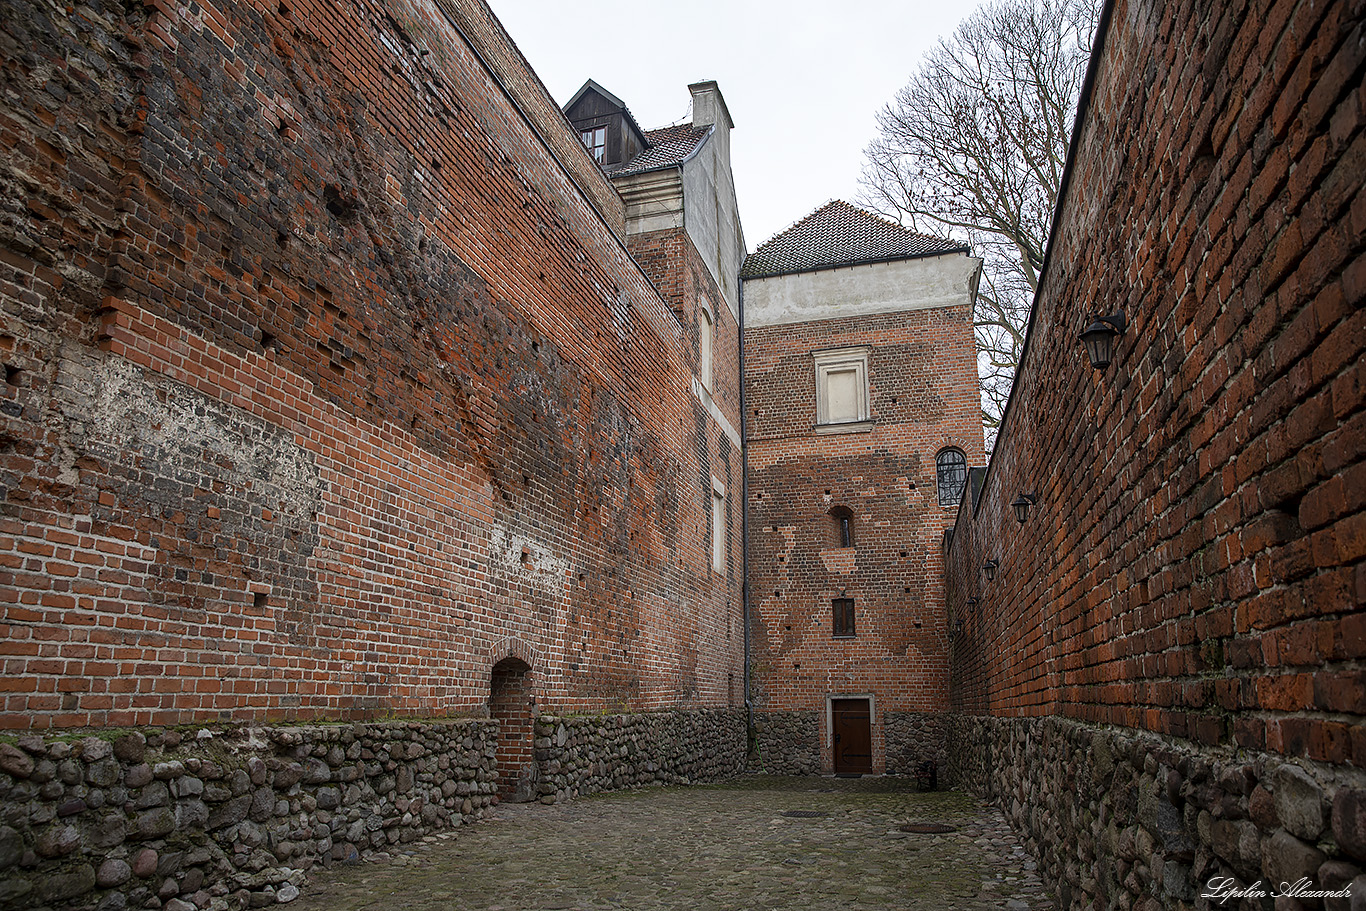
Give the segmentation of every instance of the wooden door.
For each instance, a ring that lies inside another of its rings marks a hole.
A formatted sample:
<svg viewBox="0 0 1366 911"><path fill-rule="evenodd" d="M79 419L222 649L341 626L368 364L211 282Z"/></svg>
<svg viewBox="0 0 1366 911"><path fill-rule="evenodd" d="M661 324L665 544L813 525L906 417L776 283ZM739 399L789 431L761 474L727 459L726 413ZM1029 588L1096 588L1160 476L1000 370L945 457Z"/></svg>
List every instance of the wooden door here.
<svg viewBox="0 0 1366 911"><path fill-rule="evenodd" d="M832 702L834 749L834 771L838 774L872 773L872 749L870 703L867 699L839 699Z"/></svg>

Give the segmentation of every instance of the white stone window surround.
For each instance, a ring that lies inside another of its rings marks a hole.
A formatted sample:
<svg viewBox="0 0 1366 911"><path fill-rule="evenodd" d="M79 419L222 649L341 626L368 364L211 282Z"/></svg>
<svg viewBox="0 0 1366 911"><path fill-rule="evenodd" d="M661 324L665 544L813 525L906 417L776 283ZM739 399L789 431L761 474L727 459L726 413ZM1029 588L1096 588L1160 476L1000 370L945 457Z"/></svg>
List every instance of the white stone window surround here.
<svg viewBox="0 0 1366 911"><path fill-rule="evenodd" d="M813 351L816 388L817 422L816 433L837 433L868 432L872 426L869 410L868 365L871 348L865 345Z"/></svg>
<svg viewBox="0 0 1366 911"><path fill-rule="evenodd" d="M712 571L719 573L724 573L725 566L726 538L726 526L725 503L726 489L724 483L712 476L711 480L712 488Z"/></svg>
<svg viewBox="0 0 1366 911"><path fill-rule="evenodd" d="M704 302L699 306L698 315L699 345L699 378L702 384L709 392L714 391L713 380L714 365L715 318L711 308Z"/></svg>

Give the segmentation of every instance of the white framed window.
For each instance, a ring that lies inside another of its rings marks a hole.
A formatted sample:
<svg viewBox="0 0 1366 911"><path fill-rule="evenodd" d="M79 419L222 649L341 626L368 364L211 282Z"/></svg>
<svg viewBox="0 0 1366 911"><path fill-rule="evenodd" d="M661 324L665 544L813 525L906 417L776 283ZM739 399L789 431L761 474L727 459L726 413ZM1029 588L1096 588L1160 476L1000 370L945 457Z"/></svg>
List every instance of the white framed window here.
<svg viewBox="0 0 1366 911"><path fill-rule="evenodd" d="M596 161L603 162L605 152L605 135L606 131L604 125L587 129L581 131L581 139L585 147Z"/></svg>
<svg viewBox="0 0 1366 911"><path fill-rule="evenodd" d="M865 429L869 421L868 390L868 357L870 349L866 346L814 351L817 410L817 424L821 426L838 426L846 430Z"/></svg>
<svg viewBox="0 0 1366 911"><path fill-rule="evenodd" d="M713 477L712 482L712 504L711 519L712 541L712 569L719 573L724 572L726 533L725 498L725 486Z"/></svg>
<svg viewBox="0 0 1366 911"><path fill-rule="evenodd" d="M710 311L703 305L698 311L699 351L699 378L704 387L710 391L712 390L714 332L713 319Z"/></svg>

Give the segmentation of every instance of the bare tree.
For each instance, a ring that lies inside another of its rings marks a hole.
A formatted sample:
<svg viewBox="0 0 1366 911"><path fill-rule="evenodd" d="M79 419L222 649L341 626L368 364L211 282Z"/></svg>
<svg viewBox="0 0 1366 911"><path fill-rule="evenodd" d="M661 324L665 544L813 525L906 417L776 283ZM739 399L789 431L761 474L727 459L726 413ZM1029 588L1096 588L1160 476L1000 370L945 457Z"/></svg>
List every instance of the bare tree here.
<svg viewBox="0 0 1366 911"><path fill-rule="evenodd" d="M863 203L919 231L967 241L985 261L975 314L984 422L992 439L1003 412L1020 354L1066 157L1067 146L1094 33L1097 12L1094 0L1004 0L981 6L925 56L918 70L879 116L879 134L864 152Z"/></svg>

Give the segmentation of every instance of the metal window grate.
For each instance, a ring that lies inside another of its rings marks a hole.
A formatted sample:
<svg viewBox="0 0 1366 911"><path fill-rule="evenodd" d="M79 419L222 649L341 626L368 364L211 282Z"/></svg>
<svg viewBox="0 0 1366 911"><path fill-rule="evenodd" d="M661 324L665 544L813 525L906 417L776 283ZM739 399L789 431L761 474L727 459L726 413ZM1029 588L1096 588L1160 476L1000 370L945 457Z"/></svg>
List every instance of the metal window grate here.
<svg viewBox="0 0 1366 911"><path fill-rule="evenodd" d="M967 475L966 457L961 451L954 449L947 449L940 452L936 457L938 496L940 506L951 506L960 502L966 485Z"/></svg>

